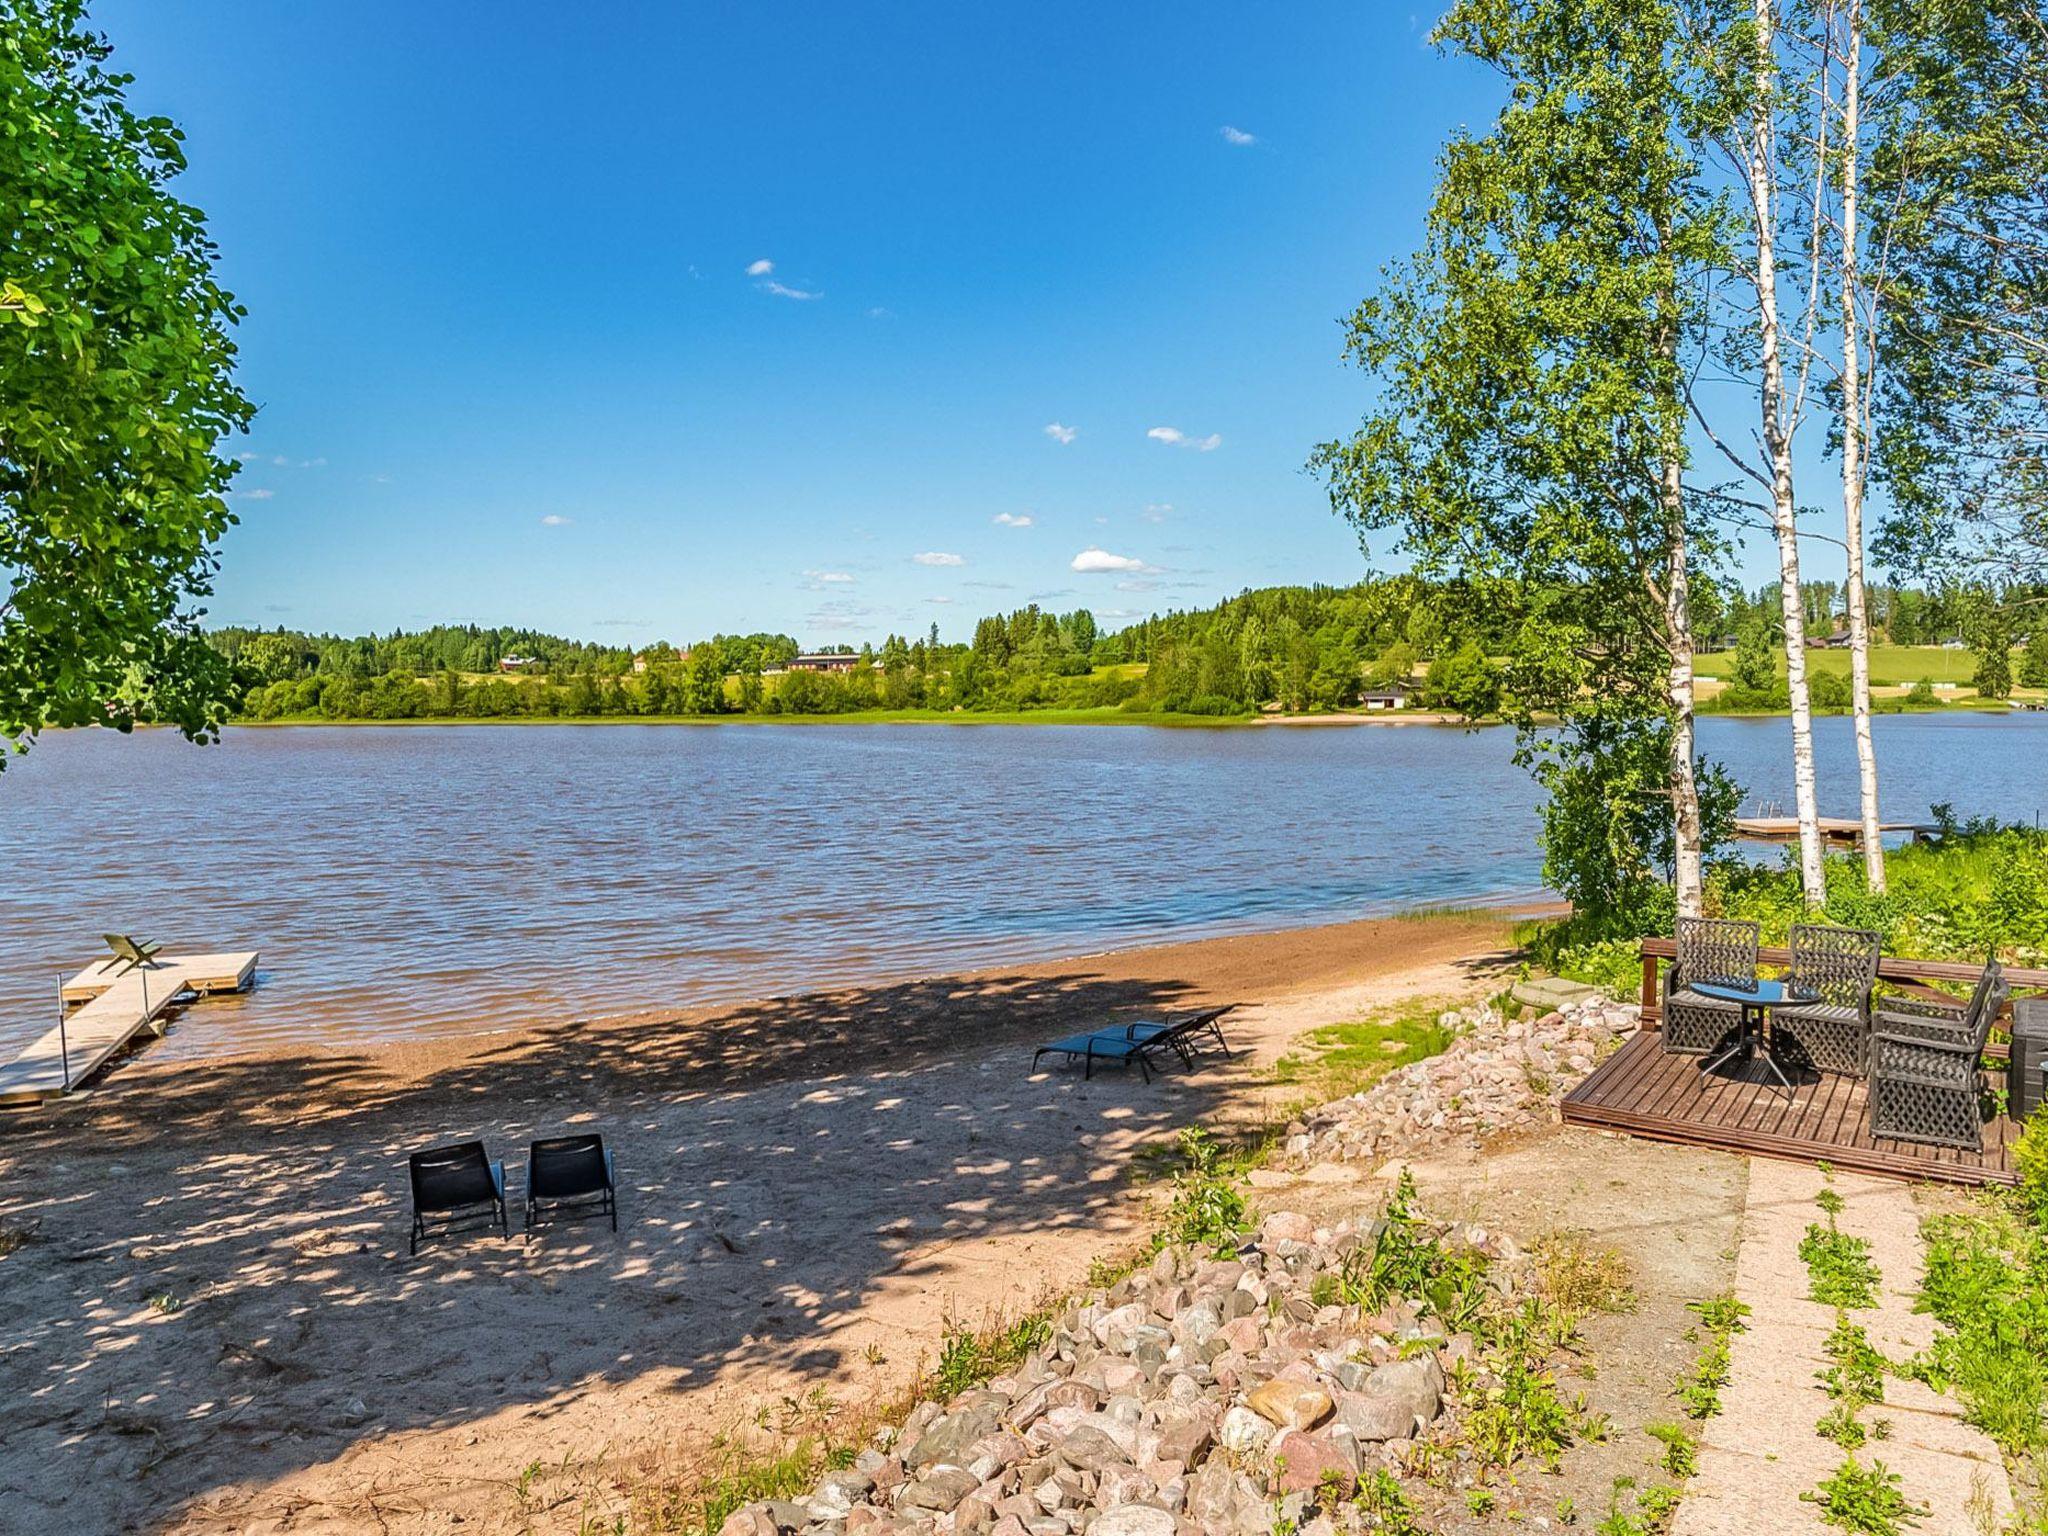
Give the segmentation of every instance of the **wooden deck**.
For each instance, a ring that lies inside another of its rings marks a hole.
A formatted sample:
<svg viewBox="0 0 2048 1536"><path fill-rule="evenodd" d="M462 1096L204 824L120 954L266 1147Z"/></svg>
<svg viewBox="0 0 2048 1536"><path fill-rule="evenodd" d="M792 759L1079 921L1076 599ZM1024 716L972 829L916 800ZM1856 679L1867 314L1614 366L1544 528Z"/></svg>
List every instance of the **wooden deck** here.
<svg viewBox="0 0 2048 1536"><path fill-rule="evenodd" d="M96 1072L140 1033L162 1034L165 1014L174 1006L197 995L244 990L252 981L259 956L254 952L159 958L152 967L115 974L119 963L109 960L90 966L62 985L64 1003L77 1005L60 1027L53 1027L0 1067L0 1104L31 1104L63 1096Z"/></svg>
<svg viewBox="0 0 2048 1536"><path fill-rule="evenodd" d="M1982 1153L1870 1137L1865 1085L1859 1080L1824 1075L1797 1080L1790 1098L1767 1081L1760 1062L1704 1073L1697 1057L1664 1053L1658 1031L1645 1027L1566 1096L1562 1108L1567 1123L1734 1152L1833 1165L1861 1172L1968 1185L2013 1184L2010 1148L2018 1128L2001 1116L1985 1124Z"/></svg>

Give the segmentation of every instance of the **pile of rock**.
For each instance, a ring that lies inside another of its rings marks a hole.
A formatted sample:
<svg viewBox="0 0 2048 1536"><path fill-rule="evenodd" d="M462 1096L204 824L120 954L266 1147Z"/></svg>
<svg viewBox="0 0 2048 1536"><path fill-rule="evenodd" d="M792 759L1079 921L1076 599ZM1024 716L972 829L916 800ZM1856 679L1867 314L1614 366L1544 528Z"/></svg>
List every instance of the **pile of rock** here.
<svg viewBox="0 0 2048 1536"><path fill-rule="evenodd" d="M945 1403L921 1402L899 1429L885 1430L845 1468L827 1473L805 1499L748 1504L726 1520L722 1536L954 1536L1175 1536L1179 1533L1267 1536L1284 1520L1325 1536L1364 1520L1359 1507L1337 1502L1377 1467L1393 1467L1442 1410L1448 1361L1473 1358L1474 1342L1426 1326L1417 1302L1395 1300L1371 1315L1338 1299L1347 1257L1379 1236L1377 1224L1316 1228L1306 1216L1273 1213L1233 1258L1166 1249L1146 1268L1056 1317L1046 1342L1012 1371ZM1467 1228L1443 1240L1477 1246L1495 1261L1514 1257L1501 1241ZM1515 1266L1502 1262L1494 1273L1505 1284Z"/></svg>
<svg viewBox="0 0 2048 1536"><path fill-rule="evenodd" d="M1596 1000L1570 1005L1527 1022L1509 1017L1491 1004L1440 1016L1456 1036L1444 1052L1394 1071L1363 1093L1323 1105L1289 1128L1284 1154L1296 1162L1379 1161L1436 1142L1481 1138L1527 1126L1556 1121L1560 1101L1640 1020L1635 1004Z"/></svg>

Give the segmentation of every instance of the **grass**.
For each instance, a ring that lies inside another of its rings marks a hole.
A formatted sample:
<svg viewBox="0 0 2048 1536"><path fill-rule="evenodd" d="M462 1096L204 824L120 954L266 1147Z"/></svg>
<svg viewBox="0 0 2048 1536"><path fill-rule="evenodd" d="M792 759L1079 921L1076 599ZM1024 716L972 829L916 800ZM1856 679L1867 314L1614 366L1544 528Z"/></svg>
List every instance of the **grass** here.
<svg viewBox="0 0 2048 1536"><path fill-rule="evenodd" d="M1969 685L1977 666L1975 653L1967 649L1951 650L1936 646L1873 645L1869 650L1872 687L1906 687L1922 679ZM1850 651L1808 649L1806 659L1809 673L1826 672L1848 677L1851 663ZM1734 673L1734 652L1696 653L1693 664L1698 672L1727 681ZM1785 667L1782 647L1778 649L1778 672L1782 677Z"/></svg>
<svg viewBox="0 0 2048 1536"><path fill-rule="evenodd" d="M1452 1031L1440 1023L1441 1004L1419 1003L1377 1013L1364 1019L1317 1028L1306 1036L1303 1049L1283 1055L1273 1068L1276 1082L1301 1089L1306 1098L1321 1103L1361 1092L1394 1070L1441 1053L1455 1039ZM1466 916L1471 914L1443 913L1447 916Z"/></svg>

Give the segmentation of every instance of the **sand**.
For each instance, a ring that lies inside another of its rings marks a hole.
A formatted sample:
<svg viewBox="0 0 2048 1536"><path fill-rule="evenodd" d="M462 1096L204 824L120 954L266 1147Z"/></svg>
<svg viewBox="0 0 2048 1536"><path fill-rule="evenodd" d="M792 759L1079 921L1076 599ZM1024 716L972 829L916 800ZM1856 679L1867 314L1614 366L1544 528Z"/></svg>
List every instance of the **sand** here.
<svg viewBox="0 0 2048 1536"><path fill-rule="evenodd" d="M1188 944L701 1010L340 1053L312 1049L179 1063L138 1058L81 1101L0 1117L0 1224L30 1238L0 1261L0 1505L21 1529L228 1532L576 1530L652 1466L684 1471L735 1425L801 1429L901 1391L936 1351L947 1323L1011 1315L1084 1282L1090 1262L1143 1233L1149 1196L1126 1178L1133 1152L1189 1123L1259 1118L1279 1107L1262 1070L1300 1032L1406 998L1464 998L1500 985L1507 929L1498 918L1379 921ZM580 1126L603 1130L620 1166L623 1229L555 1228L534 1239L453 1241L408 1258L404 1155L424 1145L479 1136L518 1173L528 1139ZM1237 1058L1161 1078L1030 1069L1030 1046L1077 1028L1228 1001ZM568 1462L576 1476L521 1476Z"/></svg>

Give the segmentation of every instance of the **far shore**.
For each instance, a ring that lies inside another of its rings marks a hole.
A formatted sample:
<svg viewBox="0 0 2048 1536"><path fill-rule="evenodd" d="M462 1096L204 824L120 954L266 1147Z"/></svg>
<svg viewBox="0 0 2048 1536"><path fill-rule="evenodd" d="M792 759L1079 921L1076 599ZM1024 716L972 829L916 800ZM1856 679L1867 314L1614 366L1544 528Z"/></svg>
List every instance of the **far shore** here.
<svg viewBox="0 0 2048 1536"><path fill-rule="evenodd" d="M935 1355L947 1324L1016 1316L1144 1234L1151 1195L1127 1181L1135 1158L1188 1124L1265 1124L1290 1102L1269 1067L1307 1031L1405 1002L1467 999L1497 991L1512 977L1513 921L1470 910L1208 939L764 1000L348 1050L306 1046L192 1060L139 1055L87 1096L42 1110L0 1114L0 1224L23 1237L3 1262L11 1305L0 1327L0 1394L23 1407L0 1454L0 1483L24 1526L193 1532L500 1527L521 1467L688 1468L717 1438L803 1403L855 1406L899 1393ZM581 1226L510 1241L485 1237L406 1254L405 1154L476 1136L506 1162L516 1204L526 1141L572 1128L602 1131L621 1169L621 1231ZM1079 1030L1223 1002L1235 1055L1155 1077L1032 1064L1034 1046Z"/></svg>

